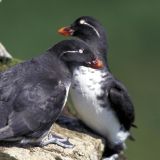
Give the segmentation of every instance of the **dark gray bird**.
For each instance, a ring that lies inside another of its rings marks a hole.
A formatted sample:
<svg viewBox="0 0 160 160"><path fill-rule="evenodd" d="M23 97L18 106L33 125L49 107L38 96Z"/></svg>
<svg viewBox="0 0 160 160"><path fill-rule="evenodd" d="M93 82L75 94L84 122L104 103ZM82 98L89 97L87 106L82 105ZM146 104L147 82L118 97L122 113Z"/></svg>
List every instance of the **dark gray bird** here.
<svg viewBox="0 0 160 160"><path fill-rule="evenodd" d="M55 135L50 134L49 130L51 126L55 121L61 112L66 102L70 85L71 83L72 72L71 68L83 65L87 67L98 68L103 67L99 65L100 60L96 59L87 45L83 42L79 40L65 40L57 44L38 57L32 59L19 64L11 68L4 72L0 73L0 141L17 141L17 143L22 145L29 144L42 146L46 145L50 143L56 143L61 146L66 147L73 147L66 138L64 139Z"/></svg>
<svg viewBox="0 0 160 160"><path fill-rule="evenodd" d="M78 66L74 68L73 77L73 81L70 94L72 102L77 112L79 119L83 121L89 127L101 135L106 138L108 144L106 146L107 156L111 156L115 153L120 153L124 148L126 139L131 136L129 131L133 125L135 117L133 104L124 85L118 80L114 77L110 71L107 59L108 48L107 39L105 31L103 27L98 21L91 17L87 16L83 16L74 21L69 27L64 27L58 30L59 33L65 36L72 36L77 37L87 43L95 54L102 60L105 66L103 70L94 70L91 68L87 68L84 66Z"/></svg>

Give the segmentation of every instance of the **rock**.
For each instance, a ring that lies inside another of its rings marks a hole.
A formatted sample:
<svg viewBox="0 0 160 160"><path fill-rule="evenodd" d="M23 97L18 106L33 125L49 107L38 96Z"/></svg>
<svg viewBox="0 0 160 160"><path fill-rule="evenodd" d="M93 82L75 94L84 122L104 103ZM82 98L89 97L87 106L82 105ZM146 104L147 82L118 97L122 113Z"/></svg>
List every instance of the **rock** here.
<svg viewBox="0 0 160 160"><path fill-rule="evenodd" d="M1 42L0 45L0 59L12 59L12 56L10 54L2 44Z"/></svg>
<svg viewBox="0 0 160 160"><path fill-rule="evenodd" d="M1 144L0 151L0 160L98 160L102 159L102 155L104 148L104 140L100 137L91 133L82 126L77 126L76 125L74 129L67 129L69 128L73 128L69 125L65 126L61 126L57 124L54 124L52 129L50 130L54 133L61 136L62 137L68 137L70 142L75 145L74 148L70 149L65 149L57 145L53 144L48 145L44 147L33 147L23 148L17 147L8 143L8 144L5 143ZM116 160L127 160L123 157L118 159Z"/></svg>
<svg viewBox="0 0 160 160"><path fill-rule="evenodd" d="M59 135L63 137L69 137L69 141L76 146L72 149L65 149L59 146L52 144L46 146L42 148L38 147L20 148L21 147L10 146L7 144L9 146L3 146L4 144L0 147L0 160L98 160L101 158L104 147L103 140L99 137L94 135L90 135L82 129L81 132L70 130L64 127L62 127L56 124L54 124L52 131Z"/></svg>

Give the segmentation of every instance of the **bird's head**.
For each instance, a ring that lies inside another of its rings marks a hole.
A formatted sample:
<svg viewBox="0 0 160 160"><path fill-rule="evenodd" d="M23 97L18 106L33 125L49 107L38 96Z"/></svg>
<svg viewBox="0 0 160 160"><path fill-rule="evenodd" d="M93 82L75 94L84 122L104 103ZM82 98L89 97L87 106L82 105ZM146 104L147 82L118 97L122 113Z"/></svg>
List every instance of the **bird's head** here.
<svg viewBox="0 0 160 160"><path fill-rule="evenodd" d="M105 59L107 58L106 55L108 51L107 37L106 34L105 30L101 24L95 19L89 16L82 16L77 19L69 26L60 28L58 31L58 33L64 36L73 36L79 38L87 43L95 53L97 56L102 58ZM106 59L105 61L107 61Z"/></svg>
<svg viewBox="0 0 160 160"><path fill-rule="evenodd" d="M84 66L96 69L99 69L103 67L103 62L95 56L86 43L80 40L65 40L58 43L52 48L49 50L51 50L55 53L56 53L59 58L66 63L71 66L72 65L80 66Z"/></svg>
<svg viewBox="0 0 160 160"><path fill-rule="evenodd" d="M80 17L73 22L70 26L61 28L58 30L59 34L66 36L73 36L78 37L84 40L86 39L90 39L94 40L95 39L100 40L100 38L105 36L105 31L101 24L95 19L89 16L84 16Z"/></svg>

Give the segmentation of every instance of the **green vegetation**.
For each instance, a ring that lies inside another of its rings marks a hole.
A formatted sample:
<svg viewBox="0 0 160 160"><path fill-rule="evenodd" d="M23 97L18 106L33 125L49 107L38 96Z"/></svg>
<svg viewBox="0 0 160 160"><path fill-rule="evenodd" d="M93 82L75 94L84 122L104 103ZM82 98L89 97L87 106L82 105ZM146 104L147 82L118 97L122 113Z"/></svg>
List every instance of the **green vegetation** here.
<svg viewBox="0 0 160 160"><path fill-rule="evenodd" d="M9 68L21 62L21 60L17 59L13 58L15 59L9 60L6 62L0 62L0 71L4 71Z"/></svg>

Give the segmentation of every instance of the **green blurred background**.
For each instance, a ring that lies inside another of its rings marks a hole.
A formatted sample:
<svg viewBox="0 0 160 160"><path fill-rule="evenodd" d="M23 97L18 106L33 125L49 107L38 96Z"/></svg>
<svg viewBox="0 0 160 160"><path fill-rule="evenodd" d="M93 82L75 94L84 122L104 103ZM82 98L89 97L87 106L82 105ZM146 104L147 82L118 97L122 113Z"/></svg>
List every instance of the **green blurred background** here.
<svg viewBox="0 0 160 160"><path fill-rule="evenodd" d="M138 129L133 131L136 141L137 142L127 142L128 146L126 153L129 160L143 160L160 159L159 153L160 133L160 95L158 92L160 88L158 82L160 82L160 33L160 0L136 0L132 1L124 0L119 1L113 0L83 0L79 1L73 0L68 1L56 0L7 0L3 0L0 4L0 40L14 57L21 59L27 59L39 54L55 43L65 38L60 36L56 32L58 28L69 24L78 17L84 15L89 15L98 19L105 27L108 31L109 39L109 63L114 74L125 83L129 90L134 102L136 110L136 124L138 125Z"/></svg>

